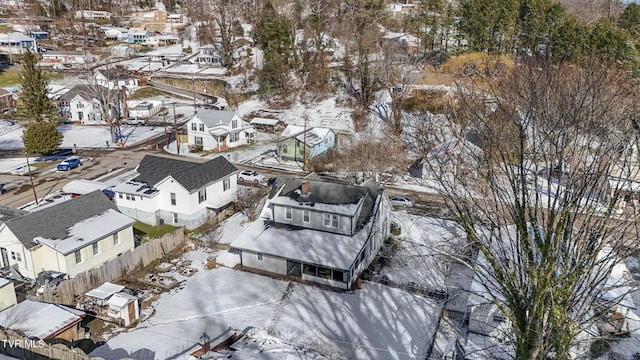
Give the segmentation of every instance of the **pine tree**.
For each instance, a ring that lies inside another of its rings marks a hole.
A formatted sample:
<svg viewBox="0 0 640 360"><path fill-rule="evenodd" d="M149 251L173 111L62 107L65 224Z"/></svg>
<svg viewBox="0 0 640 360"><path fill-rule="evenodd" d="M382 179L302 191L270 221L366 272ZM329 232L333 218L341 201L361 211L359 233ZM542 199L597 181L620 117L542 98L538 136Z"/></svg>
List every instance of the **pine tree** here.
<svg viewBox="0 0 640 360"><path fill-rule="evenodd" d="M28 125L26 130L22 136L26 154L38 154L43 155L57 150L64 136L58 131L55 123L49 122L43 122L39 123L32 123Z"/></svg>
<svg viewBox="0 0 640 360"><path fill-rule="evenodd" d="M57 125L60 121L60 117L59 112L52 100L48 96L48 82L42 69L37 66L37 58L35 54L27 53L24 57L22 62L21 79L21 92L17 107L16 119L26 125L34 123L38 123L51 122Z"/></svg>

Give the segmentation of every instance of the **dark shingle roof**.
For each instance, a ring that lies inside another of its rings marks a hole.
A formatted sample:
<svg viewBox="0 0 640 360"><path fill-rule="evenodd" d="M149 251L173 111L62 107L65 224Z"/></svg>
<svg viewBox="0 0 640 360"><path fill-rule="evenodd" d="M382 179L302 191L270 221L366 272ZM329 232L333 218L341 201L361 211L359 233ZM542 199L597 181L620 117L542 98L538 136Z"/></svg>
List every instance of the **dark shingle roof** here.
<svg viewBox="0 0 640 360"><path fill-rule="evenodd" d="M0 225L12 219L28 214L28 212L23 210L13 208L5 206L0 206Z"/></svg>
<svg viewBox="0 0 640 360"><path fill-rule="evenodd" d="M54 239L63 239L67 237L67 229L81 221L88 219L101 214L110 209L118 210L116 207L100 190L95 191L56 205L45 208L8 221L5 224L19 240L23 243L25 247L30 248L37 244L33 242L33 238L40 237Z"/></svg>
<svg viewBox="0 0 640 360"><path fill-rule="evenodd" d="M139 164L138 169L139 176L132 180L146 183L153 187L170 175L190 192L197 190L209 184L225 177L239 170L224 157L220 156L203 163L146 155Z"/></svg>
<svg viewBox="0 0 640 360"><path fill-rule="evenodd" d="M59 99L59 101L70 101L74 98L79 95L86 100L90 100L97 97L98 91L104 94L108 91L111 93L110 96L116 96L119 92L116 90L109 90L105 87L98 85L76 85L63 95Z"/></svg>

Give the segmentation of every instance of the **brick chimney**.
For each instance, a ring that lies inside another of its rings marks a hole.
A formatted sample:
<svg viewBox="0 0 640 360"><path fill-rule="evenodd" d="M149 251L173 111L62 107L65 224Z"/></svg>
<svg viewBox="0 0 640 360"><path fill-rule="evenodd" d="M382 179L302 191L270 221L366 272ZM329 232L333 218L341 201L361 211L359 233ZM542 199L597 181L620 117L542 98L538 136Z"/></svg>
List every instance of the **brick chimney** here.
<svg viewBox="0 0 640 360"><path fill-rule="evenodd" d="M302 180L301 186L300 187L301 195L306 197L307 196L309 195L310 189L309 180Z"/></svg>

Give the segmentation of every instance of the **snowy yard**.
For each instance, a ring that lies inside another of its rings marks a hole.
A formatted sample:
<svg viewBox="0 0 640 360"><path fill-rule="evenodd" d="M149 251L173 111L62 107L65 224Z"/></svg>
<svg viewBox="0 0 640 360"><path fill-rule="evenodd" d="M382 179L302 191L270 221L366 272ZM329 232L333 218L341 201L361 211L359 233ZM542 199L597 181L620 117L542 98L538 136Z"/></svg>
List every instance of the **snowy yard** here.
<svg viewBox="0 0 640 360"><path fill-rule="evenodd" d="M448 268L445 254L460 246L464 241L464 233L460 227L456 226L455 222L434 218L423 217L406 213L401 211L393 211L392 216L392 221L400 226L401 234L395 237L399 240L399 246L386 266L381 269L381 275L386 275L391 281L403 284L413 283L429 288L442 289L446 283L446 276Z"/></svg>
<svg viewBox="0 0 640 360"><path fill-rule="evenodd" d="M425 356L428 344L435 331L440 308L434 301L372 283L366 283L364 289L348 293L338 293L298 284L292 285L289 291L287 282L223 267L199 273L187 281L184 289L164 294L154 303L155 315L128 332L119 334L90 354L112 360L128 357L138 359L150 359L185 358L204 332L214 338L229 329L244 330L252 328L263 329L291 344L308 347L327 356L342 354L349 358L371 359L389 358L412 359Z"/></svg>

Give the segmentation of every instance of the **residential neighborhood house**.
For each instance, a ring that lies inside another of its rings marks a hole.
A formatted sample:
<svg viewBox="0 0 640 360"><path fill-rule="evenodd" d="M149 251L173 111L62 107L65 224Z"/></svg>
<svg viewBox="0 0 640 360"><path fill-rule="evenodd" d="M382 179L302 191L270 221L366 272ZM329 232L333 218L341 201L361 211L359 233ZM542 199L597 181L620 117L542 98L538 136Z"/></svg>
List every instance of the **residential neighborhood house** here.
<svg viewBox="0 0 640 360"><path fill-rule="evenodd" d="M256 131L233 111L209 110L200 110L187 122L188 138L188 142L190 146L201 146L204 151L222 151L227 149L254 142Z"/></svg>
<svg viewBox="0 0 640 360"><path fill-rule="evenodd" d="M123 87L127 88L127 93L131 94L137 90L139 84L138 79L129 73L128 72L114 69L110 69L106 70L98 70L94 72L95 84L105 87L112 90L119 90Z"/></svg>
<svg viewBox="0 0 640 360"><path fill-rule="evenodd" d="M62 117L65 122L71 122L86 125L94 125L106 123L106 119L104 119L102 103L107 103L109 108L106 111L112 119L123 113L119 98L119 92L99 85L76 85L58 99L58 104Z"/></svg>
<svg viewBox="0 0 640 360"><path fill-rule="evenodd" d="M41 61L45 66L54 64L75 65L79 65L88 63L93 61L92 56L88 52L78 51L49 51L42 54L42 59Z"/></svg>
<svg viewBox="0 0 640 360"><path fill-rule="evenodd" d="M317 157L326 156L328 151L335 145L335 134L330 129L324 128L310 127L306 128L303 126L289 125L282 131L281 138L278 143L278 155L281 160L301 162L305 160L310 161Z"/></svg>
<svg viewBox="0 0 640 360"><path fill-rule="evenodd" d="M312 173L303 179L277 178L272 187L272 194L263 211L261 218L248 227L230 246L241 254L241 266L310 281L343 289L350 289L361 272L368 267L389 235L391 206L385 193L372 182L367 182L361 185L346 185L317 180Z"/></svg>
<svg viewBox="0 0 640 360"><path fill-rule="evenodd" d="M146 155L137 167L138 176L131 180L121 184L112 189L116 194L116 202L119 210L123 213L149 225L168 224L179 226L184 226L190 229L196 228L212 218L224 218L227 209L231 207L237 199L237 168L224 157L220 156L202 163L185 160Z"/></svg>
<svg viewBox="0 0 640 360"><path fill-rule="evenodd" d="M0 326L10 329L18 333L31 339L48 340L58 339L65 340L69 342L85 338L85 334L84 329L81 325L81 321L86 315L84 312L61 305L38 302L36 301L26 300L0 312Z"/></svg>
<svg viewBox="0 0 640 360"><path fill-rule="evenodd" d="M224 66L224 62L222 58L218 53L217 49L212 45L204 45L199 48L199 54L196 59L198 65L203 66L213 66L217 67Z"/></svg>
<svg viewBox="0 0 640 360"><path fill-rule="evenodd" d="M93 20L102 19L106 20L111 19L112 15L112 13L105 11L83 10L78 10L75 14L75 18L80 18Z"/></svg>
<svg viewBox="0 0 640 360"><path fill-rule="evenodd" d="M0 52L4 52L10 54L24 54L28 52L37 52L37 47L35 39L26 35L22 33L16 32L6 34L4 33L0 33Z"/></svg>
<svg viewBox="0 0 640 360"><path fill-rule="evenodd" d="M117 211L115 205L105 197L101 191L95 191L88 194L9 220L0 226L0 251L7 256L8 265L22 277L35 280L40 272L47 271L55 271L73 276L100 266L134 247L132 226L135 221Z"/></svg>

